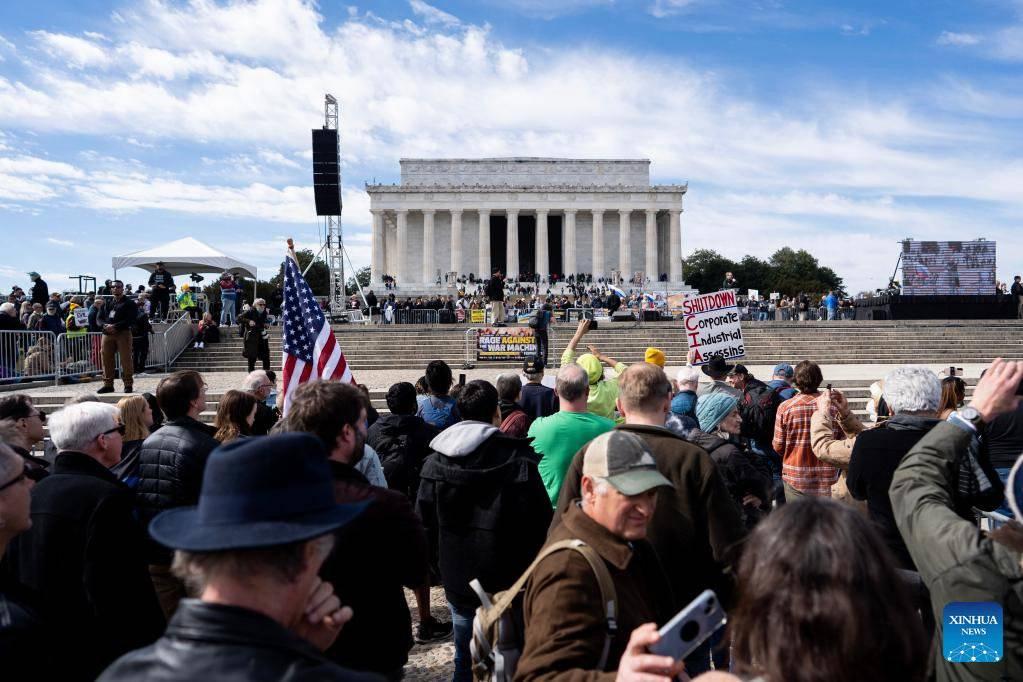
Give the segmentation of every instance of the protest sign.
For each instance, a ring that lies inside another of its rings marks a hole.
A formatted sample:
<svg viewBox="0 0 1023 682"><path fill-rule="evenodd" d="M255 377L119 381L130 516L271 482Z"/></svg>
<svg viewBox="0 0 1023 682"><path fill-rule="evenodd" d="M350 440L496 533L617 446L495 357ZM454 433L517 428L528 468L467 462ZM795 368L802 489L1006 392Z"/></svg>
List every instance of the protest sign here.
<svg viewBox="0 0 1023 682"><path fill-rule="evenodd" d="M470 312L470 323L475 324L481 324L485 323L485 319L486 311L482 309L471 309Z"/></svg>
<svg viewBox="0 0 1023 682"><path fill-rule="evenodd" d="M477 345L477 360L522 360L528 356L537 354L537 345L534 330L528 327L486 327L479 330Z"/></svg>
<svg viewBox="0 0 1023 682"><path fill-rule="evenodd" d="M748 289L747 295L750 300L759 300L759 290L755 289Z"/></svg>
<svg viewBox="0 0 1023 682"><path fill-rule="evenodd" d="M694 365L705 365L713 356L720 356L727 360L744 357L745 351L735 290L727 290L708 294L687 297L683 304L683 318L689 349L695 352Z"/></svg>
<svg viewBox="0 0 1023 682"><path fill-rule="evenodd" d="M80 307L73 310L74 318L74 324L78 327L83 329L88 327L88 318L89 312L87 308Z"/></svg>

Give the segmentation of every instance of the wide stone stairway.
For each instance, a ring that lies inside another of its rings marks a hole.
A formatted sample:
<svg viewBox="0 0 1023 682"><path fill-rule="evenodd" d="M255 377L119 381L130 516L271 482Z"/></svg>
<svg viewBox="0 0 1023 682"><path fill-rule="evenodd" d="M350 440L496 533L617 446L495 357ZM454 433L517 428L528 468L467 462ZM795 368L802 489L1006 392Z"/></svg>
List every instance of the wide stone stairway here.
<svg viewBox="0 0 1023 682"><path fill-rule="evenodd" d="M825 370L825 380L846 394L855 411L864 417L870 382L881 377L888 368L901 364L959 365L986 363L998 356L1023 361L1023 324L1011 321L921 322L746 323L743 330L748 354L743 362L750 366L769 366L783 360L794 364L802 359L812 359L824 366L871 366L868 371L831 378ZM335 327L338 340L354 370L389 370L408 373L405 379L414 382L431 359L444 359L457 371L466 360L466 326L361 326L339 325ZM686 345L679 322L641 325L607 324L585 336L584 343L594 344L607 355L627 363L642 361L646 346L657 346L666 352L670 369L684 364ZM241 354L241 341L236 328L226 330L222 342L200 350L191 348L180 356L174 369L190 368L205 372L244 372L247 366ZM555 365L576 326L562 324L551 330L551 361ZM58 392L35 395L36 404L49 413L61 406L68 397ZM271 330L271 366L280 370L280 327ZM211 422L223 391L211 390L202 420ZM479 368L518 368L518 363L478 362L472 356L469 360ZM382 389L371 392L372 403L380 412L387 412ZM105 401L115 402L121 395L102 396ZM970 393L976 378L968 381Z"/></svg>
<svg viewBox="0 0 1023 682"><path fill-rule="evenodd" d="M787 323L744 323L743 332L746 345L745 365L772 365L782 359L794 363L807 358L822 364L942 364L985 363L998 356L1023 360L1023 324L1015 321L970 321L956 322L932 321L880 322L858 321ZM372 326L335 325L337 339L353 371L385 369L423 369L430 360L441 359L458 368L466 361L466 325L414 325ZM680 322L643 324L605 323L584 338L583 344L594 344L607 355L627 363L642 360L646 346L657 346L666 352L669 366L684 365L687 345ZM247 367L236 328L227 328L220 344L208 344L204 350L188 349L178 359L174 368L204 371L244 371ZM550 359L555 364L575 330L575 324L556 324L550 331ZM281 328L271 328L270 351L272 367L279 370L281 359ZM486 362L489 367L514 367L519 363ZM469 361L476 363L472 352Z"/></svg>

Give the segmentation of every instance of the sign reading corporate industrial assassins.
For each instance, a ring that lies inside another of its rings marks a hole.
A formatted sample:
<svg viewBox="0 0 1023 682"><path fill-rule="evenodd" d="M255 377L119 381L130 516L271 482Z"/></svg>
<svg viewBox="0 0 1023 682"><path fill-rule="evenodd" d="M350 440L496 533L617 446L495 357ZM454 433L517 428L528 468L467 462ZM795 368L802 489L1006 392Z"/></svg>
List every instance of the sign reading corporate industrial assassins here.
<svg viewBox="0 0 1023 682"><path fill-rule="evenodd" d="M505 327L495 328L487 327L479 330L477 356L478 360L522 360L528 356L537 354L537 345L534 330L528 327Z"/></svg>
<svg viewBox="0 0 1023 682"><path fill-rule="evenodd" d="M727 290L706 294L686 297L682 307L683 321L689 349L694 352L693 365L705 365L713 356L720 356L727 360L745 357L745 351L735 290Z"/></svg>

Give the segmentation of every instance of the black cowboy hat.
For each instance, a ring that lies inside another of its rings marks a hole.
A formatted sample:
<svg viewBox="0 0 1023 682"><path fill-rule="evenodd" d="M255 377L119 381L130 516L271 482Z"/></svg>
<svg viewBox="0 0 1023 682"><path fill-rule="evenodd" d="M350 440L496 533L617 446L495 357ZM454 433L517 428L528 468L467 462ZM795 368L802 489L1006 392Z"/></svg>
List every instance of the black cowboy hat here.
<svg viewBox="0 0 1023 682"><path fill-rule="evenodd" d="M725 374L731 371L735 366L726 363L724 358L720 356L715 356L710 359L708 363L701 367L701 371L709 376L712 372L716 374Z"/></svg>
<svg viewBox="0 0 1023 682"><path fill-rule="evenodd" d="M213 450L206 465L198 506L167 510L156 516L149 525L150 535L160 543L174 549L199 552L277 546L319 537L345 525L361 513L367 504L339 504L335 502L331 474L325 449L319 438L303 433L287 433L264 437L240 439Z"/></svg>

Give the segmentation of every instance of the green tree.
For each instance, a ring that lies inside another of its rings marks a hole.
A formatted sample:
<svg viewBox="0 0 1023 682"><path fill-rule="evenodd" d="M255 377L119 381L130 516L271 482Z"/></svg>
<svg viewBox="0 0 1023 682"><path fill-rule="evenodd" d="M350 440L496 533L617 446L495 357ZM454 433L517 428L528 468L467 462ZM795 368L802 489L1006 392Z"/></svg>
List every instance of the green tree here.
<svg viewBox="0 0 1023 682"><path fill-rule="evenodd" d="M771 290L788 295L794 295L800 292L819 293L834 289L844 294L843 280L830 268L822 267L813 255L802 249L796 251L788 247L783 247L774 253L769 261L772 273L770 282Z"/></svg>
<svg viewBox="0 0 1023 682"><path fill-rule="evenodd" d="M686 283L704 293L718 290L726 272L730 271L734 272L737 266L734 262L709 249L701 249L694 252L690 257L683 260L682 269L683 278Z"/></svg>
<svg viewBox="0 0 1023 682"><path fill-rule="evenodd" d="M366 266L357 270L355 277L348 277L346 284L346 295L350 296L358 292L358 287L370 287L371 273L370 267Z"/></svg>
<svg viewBox="0 0 1023 682"><path fill-rule="evenodd" d="M321 296L329 296L330 278L329 267L323 260L319 259L314 260L314 253L310 250L304 249L295 253L302 272L312 261L312 266L304 276L314 295ZM283 286L283 262L282 266L274 277L269 280L271 291L279 286Z"/></svg>

